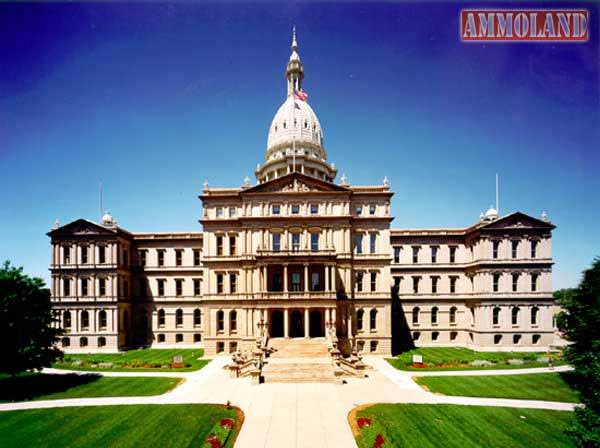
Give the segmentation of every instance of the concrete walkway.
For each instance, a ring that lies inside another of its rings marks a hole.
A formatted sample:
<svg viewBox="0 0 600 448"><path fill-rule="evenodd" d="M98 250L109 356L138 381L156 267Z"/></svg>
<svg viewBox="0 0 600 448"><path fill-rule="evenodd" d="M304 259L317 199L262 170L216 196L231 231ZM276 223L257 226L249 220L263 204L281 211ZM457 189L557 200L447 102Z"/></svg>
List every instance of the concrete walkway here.
<svg viewBox="0 0 600 448"><path fill-rule="evenodd" d="M366 379L348 379L346 385L334 384L304 383L299 384L279 383L252 385L249 379L230 379L222 367L230 361L224 357L215 359L198 372L97 372L103 375L116 377L125 376L179 377L185 378L185 382L173 390L160 396L142 397L116 397L69 399L0 404L0 411L7 410L77 406L98 406L124 404L224 403L228 401L244 410L245 420L236 443L237 448L305 447L316 446L327 448L348 448L356 446L347 420L348 413L357 406L374 403L402 403L455 404L485 406L500 406L565 410L573 410L575 404L538 401L443 396L429 393L416 384L412 379L413 373L396 370L382 358L369 357L364 360L373 367ZM450 372L454 374L515 374L515 370L497 371L476 371ZM73 373L83 374L87 372L44 369L48 373ZM436 374L449 372L426 372ZM558 366L554 371L562 371ZM537 369L527 369L527 373Z"/></svg>

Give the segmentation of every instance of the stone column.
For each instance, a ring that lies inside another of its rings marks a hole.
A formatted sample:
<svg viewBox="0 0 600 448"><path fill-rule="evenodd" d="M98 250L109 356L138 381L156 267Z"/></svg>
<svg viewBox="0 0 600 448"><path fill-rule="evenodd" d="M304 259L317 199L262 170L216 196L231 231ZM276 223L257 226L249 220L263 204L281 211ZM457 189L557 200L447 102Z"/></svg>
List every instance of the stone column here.
<svg viewBox="0 0 600 448"><path fill-rule="evenodd" d="M324 290L325 292L329 292L330 288L329 287L329 273L330 267L329 265L325 265L325 281Z"/></svg>
<svg viewBox="0 0 600 448"><path fill-rule="evenodd" d="M308 274L308 264L304 264L304 291L307 292L309 291L309 286L308 279L309 281Z"/></svg>
<svg viewBox="0 0 600 448"><path fill-rule="evenodd" d="M304 336L305 338L309 338L310 337L309 332L309 308L305 308L304 313Z"/></svg>
<svg viewBox="0 0 600 448"><path fill-rule="evenodd" d="M283 289L286 294L288 291L288 266L289 265L285 264L283 266Z"/></svg>
<svg viewBox="0 0 600 448"><path fill-rule="evenodd" d="M289 309L285 308L287 309L284 309L284 338L288 338L289 336Z"/></svg>

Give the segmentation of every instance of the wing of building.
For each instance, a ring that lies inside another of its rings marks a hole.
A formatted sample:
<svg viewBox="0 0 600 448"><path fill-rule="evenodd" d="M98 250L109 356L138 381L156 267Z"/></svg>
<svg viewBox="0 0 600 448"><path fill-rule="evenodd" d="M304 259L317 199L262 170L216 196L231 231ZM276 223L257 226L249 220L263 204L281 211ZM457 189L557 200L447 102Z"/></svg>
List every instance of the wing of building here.
<svg viewBox="0 0 600 448"><path fill-rule="evenodd" d="M381 185L365 186L350 185L345 175L336 183L336 167L327 160L322 127L302 88L304 73L294 32L289 62L286 69L287 95L271 122L264 162L256 167L256 183L252 186L248 178L237 188L212 188L206 182L199 198L202 204L201 232L137 233L120 228L109 213L98 224L81 218L49 232L53 254L51 264L53 306L66 333L60 344L67 351L114 351L136 346L171 347L201 346L210 355L253 349L257 338L314 338L348 353L353 350L386 355L408 346L463 346L483 350L546 350L553 342L551 267L551 233L554 227L544 214L540 220L519 212L500 217L492 208L473 225L462 229L390 229L392 192L386 178Z"/></svg>

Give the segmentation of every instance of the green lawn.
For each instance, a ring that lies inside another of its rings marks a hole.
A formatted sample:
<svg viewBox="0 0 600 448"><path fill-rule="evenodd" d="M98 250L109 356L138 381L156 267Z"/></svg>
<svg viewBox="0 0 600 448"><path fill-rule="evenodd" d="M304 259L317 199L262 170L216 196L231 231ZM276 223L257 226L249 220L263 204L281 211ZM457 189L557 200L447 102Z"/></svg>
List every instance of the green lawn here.
<svg viewBox="0 0 600 448"><path fill-rule="evenodd" d="M539 367L546 367L548 363L536 361L540 357L549 357L547 353L500 352L480 352L464 348L418 348L403 353L393 358L387 360L391 365L400 370L438 370L499 369L516 368ZM412 355L423 355L424 367L412 367ZM559 353L554 353L550 355L555 366L565 364ZM489 361L494 364L487 367L473 366L469 363L476 360ZM525 363L521 365L512 365L507 362L511 359L519 359Z"/></svg>
<svg viewBox="0 0 600 448"><path fill-rule="evenodd" d="M160 395L174 388L182 380L178 378L110 377L104 377L94 374L85 375L67 374L23 374L13 378L5 376L0 377L0 402L7 402L33 400L43 400L71 398L120 396L139 396Z"/></svg>
<svg viewBox="0 0 600 448"><path fill-rule="evenodd" d="M569 372L564 373L548 373L517 375L479 376L459 376L419 377L415 378L418 383L433 392L448 395L479 397L507 398L571 402L578 402L578 395L571 386L572 382Z"/></svg>
<svg viewBox="0 0 600 448"><path fill-rule="evenodd" d="M189 371L198 370L205 366L209 361L205 359L200 359L204 353L203 349L138 349L112 354L66 354L63 360L54 364L52 367L75 370L118 371ZM179 355L183 356L185 367L178 369L172 369L171 365L173 357ZM101 363L114 363L113 368L97 366Z"/></svg>
<svg viewBox="0 0 600 448"><path fill-rule="evenodd" d="M385 440L384 447L424 448L435 447L456 448L470 448L474 447L497 448L513 447L528 448L557 448L573 446L564 432L573 417L571 412L530 409L484 407L476 406L404 404L379 404L357 411L358 417L370 417L373 425L357 430L356 440L360 448L372 448L377 435L381 434Z"/></svg>
<svg viewBox="0 0 600 448"><path fill-rule="evenodd" d="M214 430L213 425L218 425L222 418L233 418L236 424L224 447L232 448L241 422L234 409L227 409L221 405L127 405L123 406L108 406L76 407L0 412L0 444L3 448L42 447L120 447L201 447L208 434Z"/></svg>

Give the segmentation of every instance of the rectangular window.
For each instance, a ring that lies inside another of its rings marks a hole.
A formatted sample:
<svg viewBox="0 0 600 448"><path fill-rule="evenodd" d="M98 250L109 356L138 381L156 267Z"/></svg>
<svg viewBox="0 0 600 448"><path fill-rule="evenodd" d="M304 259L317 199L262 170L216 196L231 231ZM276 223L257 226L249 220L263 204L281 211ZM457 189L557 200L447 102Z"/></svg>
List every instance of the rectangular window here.
<svg viewBox="0 0 600 448"><path fill-rule="evenodd" d="M531 243L531 252L530 257L532 258L536 258L537 256L537 247L538 241L536 240L532 240Z"/></svg>
<svg viewBox="0 0 600 448"><path fill-rule="evenodd" d="M70 264L71 260L70 256L71 248L70 246L63 246L63 263L66 264Z"/></svg>
<svg viewBox="0 0 600 448"><path fill-rule="evenodd" d="M81 249L81 263L83 264L87 264L88 262L88 246L82 246Z"/></svg>
<svg viewBox="0 0 600 448"><path fill-rule="evenodd" d="M438 246L432 246L431 249L431 263L436 263L437 261Z"/></svg>
<svg viewBox="0 0 600 448"><path fill-rule="evenodd" d="M532 292L536 292L537 290L538 274L531 274L531 290Z"/></svg>
<svg viewBox="0 0 600 448"><path fill-rule="evenodd" d="M362 205L356 205L355 209L355 213L358 217L359 216L362 214Z"/></svg>
<svg viewBox="0 0 600 448"><path fill-rule="evenodd" d="M230 255L235 256L237 253L237 248L236 246L237 240L236 236L230 236L229 239L229 243Z"/></svg>
<svg viewBox="0 0 600 448"><path fill-rule="evenodd" d="M396 246L393 248L394 252L394 263L400 263L400 255L401 247L397 246Z"/></svg>
<svg viewBox="0 0 600 448"><path fill-rule="evenodd" d="M64 296L69 296L71 295L70 284L71 284L70 279L66 278L64 279L63 280L63 288Z"/></svg>
<svg viewBox="0 0 600 448"><path fill-rule="evenodd" d="M292 251L294 252L298 252L300 249L300 234L296 233L293 233L292 236Z"/></svg>
<svg viewBox="0 0 600 448"><path fill-rule="evenodd" d="M499 255L499 246L500 242L496 240L492 242L493 246L493 255L492 253L493 259L497 259Z"/></svg>
<svg viewBox="0 0 600 448"><path fill-rule="evenodd" d="M123 293L124 297L129 297L129 284L128 280L123 280Z"/></svg>
<svg viewBox="0 0 600 448"><path fill-rule="evenodd" d="M413 293L417 294L419 291L419 289L420 277L414 276L416 277L412 277L413 281Z"/></svg>
<svg viewBox="0 0 600 448"><path fill-rule="evenodd" d="M234 294L235 293L237 292L237 276L235 273L231 273L230 275L229 273L230 289L230 293Z"/></svg>
<svg viewBox="0 0 600 448"><path fill-rule="evenodd" d="M292 204L291 207L291 214L296 215L298 215L300 212L300 206L297 204Z"/></svg>
<svg viewBox="0 0 600 448"><path fill-rule="evenodd" d="M144 298L146 295L146 280L144 279L140 279L139 282L139 293L140 297Z"/></svg>
<svg viewBox="0 0 600 448"><path fill-rule="evenodd" d="M236 217L237 213L237 211L236 207L229 207L229 217Z"/></svg>
<svg viewBox="0 0 600 448"><path fill-rule="evenodd" d="M182 296L183 294L183 280L181 279L177 279L175 280L176 292L176 296Z"/></svg>
<svg viewBox="0 0 600 448"><path fill-rule="evenodd" d="M311 251L313 252L317 252L319 249L319 234L317 233L311 233Z"/></svg>
<svg viewBox="0 0 600 448"><path fill-rule="evenodd" d="M199 266L200 264L200 253L201 253L200 249L194 249L193 252L194 262L194 266Z"/></svg>
<svg viewBox="0 0 600 448"><path fill-rule="evenodd" d="M98 282L99 288L99 296L105 296L106 294L106 279L104 278L99 278Z"/></svg>
<svg viewBox="0 0 600 448"><path fill-rule="evenodd" d="M374 233L370 233L370 238L369 245L371 255L376 253L376 234Z"/></svg>
<svg viewBox="0 0 600 448"><path fill-rule="evenodd" d="M272 250L275 252L279 252L281 248L281 234L277 233L273 233L272 236Z"/></svg>
<svg viewBox="0 0 600 448"><path fill-rule="evenodd" d="M274 215L280 215L280 205L276 204L273 204L271 208L271 214Z"/></svg>
<svg viewBox="0 0 600 448"><path fill-rule="evenodd" d="M412 249L412 262L414 263L418 263L418 258L420 246L413 246Z"/></svg>
<svg viewBox="0 0 600 448"><path fill-rule="evenodd" d="M159 297L164 297L165 293L165 280L163 279L157 279L157 292Z"/></svg>
<svg viewBox="0 0 600 448"><path fill-rule="evenodd" d="M81 292L82 296L88 296L88 291L89 293L88 286L88 279L86 278L82 278L81 281Z"/></svg>
<svg viewBox="0 0 600 448"><path fill-rule="evenodd" d="M196 296L200 296L201 294L201 279L194 279L193 281L194 291L194 295Z"/></svg>
<svg viewBox="0 0 600 448"><path fill-rule="evenodd" d="M518 282L519 274L515 273L513 274L512 275L512 290L513 292L517 292L518 288Z"/></svg>
<svg viewBox="0 0 600 448"><path fill-rule="evenodd" d="M450 293L456 293L456 289L457 277L450 277Z"/></svg>
<svg viewBox="0 0 600 448"><path fill-rule="evenodd" d="M127 249L123 249L123 263L125 266L129 266L129 253Z"/></svg>
<svg viewBox="0 0 600 448"><path fill-rule="evenodd" d="M363 274L362 272L358 272L357 274L356 272L356 291L358 292L362 292L363 290Z"/></svg>
<svg viewBox="0 0 600 448"><path fill-rule="evenodd" d="M140 250L139 249L138 254L139 265L143 267L144 266L146 266L147 251L145 250Z"/></svg>
<svg viewBox="0 0 600 448"><path fill-rule="evenodd" d="M218 256L222 256L223 254L223 236L219 235L217 235L216 238L216 255Z"/></svg>
<svg viewBox="0 0 600 448"><path fill-rule="evenodd" d="M399 276L395 276L393 277L394 281L394 287L398 289L400 288L401 282L401 278L403 278Z"/></svg>
<svg viewBox="0 0 600 448"><path fill-rule="evenodd" d="M369 215L374 216L376 213L376 205L372 204L369 207Z"/></svg>
<svg viewBox="0 0 600 448"><path fill-rule="evenodd" d="M320 290L320 276L318 272L312 272L311 275L311 291L316 291Z"/></svg>
<svg viewBox="0 0 600 448"><path fill-rule="evenodd" d="M498 292L499 290L499 283L500 275L498 274L493 274L493 292Z"/></svg>
<svg viewBox="0 0 600 448"><path fill-rule="evenodd" d="M216 210L216 217L219 218L223 217L223 208L221 207L217 207Z"/></svg>
<svg viewBox="0 0 600 448"><path fill-rule="evenodd" d="M359 233L355 235L355 246L356 254L361 254L364 252L362 251L363 235Z"/></svg>
<svg viewBox="0 0 600 448"><path fill-rule="evenodd" d="M435 294L437 293L437 289L438 281L439 277L431 277L432 291L433 294Z"/></svg>
<svg viewBox="0 0 600 448"><path fill-rule="evenodd" d="M106 246L99 246L98 251L99 249L99 262L100 264L104 264L106 261Z"/></svg>
<svg viewBox="0 0 600 448"><path fill-rule="evenodd" d="M165 262L165 251L163 250L157 250L157 256L158 266L164 266Z"/></svg>
<svg viewBox="0 0 600 448"><path fill-rule="evenodd" d="M299 272L293 272L292 275L292 291L296 292L301 291L301 276Z"/></svg>
<svg viewBox="0 0 600 448"><path fill-rule="evenodd" d="M224 292L223 275L224 274L218 273L216 274L217 288L217 292L218 294L222 294Z"/></svg>
<svg viewBox="0 0 600 448"><path fill-rule="evenodd" d="M310 207L310 213L311 215L315 215L318 214L319 208L318 204L311 204Z"/></svg>
<svg viewBox="0 0 600 448"><path fill-rule="evenodd" d="M377 289L377 273L375 272L371 272L370 275L370 282L371 292L375 292Z"/></svg>
<svg viewBox="0 0 600 448"><path fill-rule="evenodd" d="M178 250L175 251L175 254L176 266L182 266L183 260L183 250L178 249Z"/></svg>
<svg viewBox="0 0 600 448"><path fill-rule="evenodd" d="M518 246L519 242L516 240L512 240L511 243L511 257L513 258L517 258Z"/></svg>
<svg viewBox="0 0 600 448"><path fill-rule="evenodd" d="M450 249L450 263L455 263L456 261L456 246L450 246L449 251Z"/></svg>

